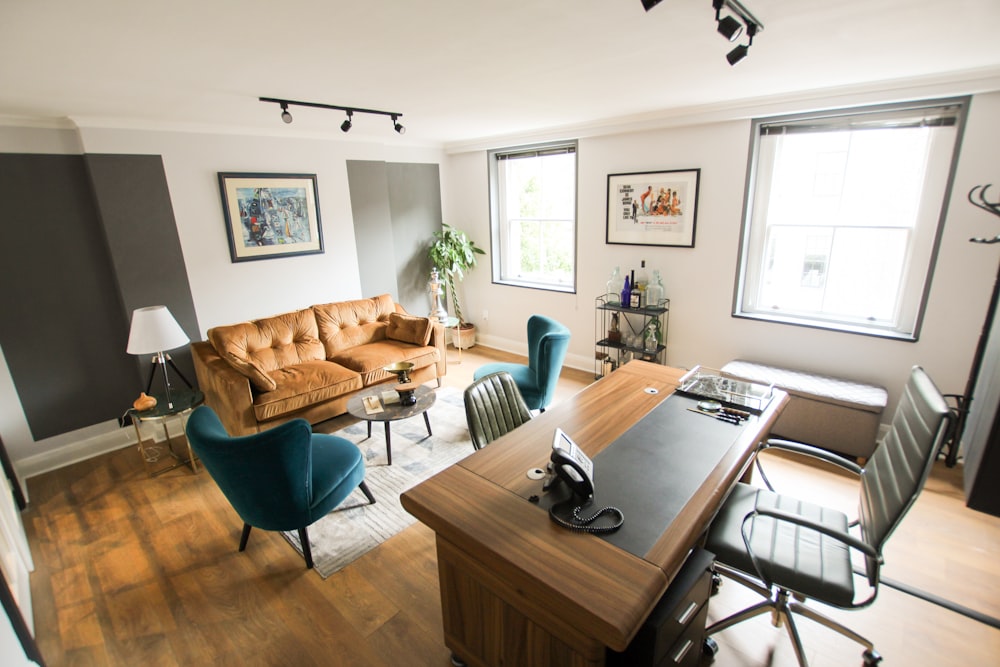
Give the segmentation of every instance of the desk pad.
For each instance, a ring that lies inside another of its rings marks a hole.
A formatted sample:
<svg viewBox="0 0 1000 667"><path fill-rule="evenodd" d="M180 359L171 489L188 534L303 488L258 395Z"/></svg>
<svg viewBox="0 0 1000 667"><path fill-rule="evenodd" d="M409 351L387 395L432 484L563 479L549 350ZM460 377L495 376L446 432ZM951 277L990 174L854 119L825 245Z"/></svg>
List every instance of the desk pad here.
<svg viewBox="0 0 1000 667"><path fill-rule="evenodd" d="M734 424L692 412L699 400L674 393L594 458L595 503L581 512L584 517L602 507L615 506L623 512L626 521L618 531L597 536L641 558L648 552L745 429L748 423ZM569 497L564 485L560 485L541 497L539 504L545 510Z"/></svg>

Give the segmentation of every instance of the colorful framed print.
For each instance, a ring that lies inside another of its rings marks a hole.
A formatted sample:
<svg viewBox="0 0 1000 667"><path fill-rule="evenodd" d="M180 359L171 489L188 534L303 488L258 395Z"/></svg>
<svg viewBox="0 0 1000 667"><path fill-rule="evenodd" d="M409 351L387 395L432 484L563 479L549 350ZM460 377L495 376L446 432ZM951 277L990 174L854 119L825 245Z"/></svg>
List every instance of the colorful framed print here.
<svg viewBox="0 0 1000 667"><path fill-rule="evenodd" d="M324 253L316 174L284 174L219 172L218 176L232 262L237 262L320 253Z"/></svg>
<svg viewBox="0 0 1000 667"><path fill-rule="evenodd" d="M650 172L640 172L608 175L606 244L644 245L694 248L700 169Z"/></svg>

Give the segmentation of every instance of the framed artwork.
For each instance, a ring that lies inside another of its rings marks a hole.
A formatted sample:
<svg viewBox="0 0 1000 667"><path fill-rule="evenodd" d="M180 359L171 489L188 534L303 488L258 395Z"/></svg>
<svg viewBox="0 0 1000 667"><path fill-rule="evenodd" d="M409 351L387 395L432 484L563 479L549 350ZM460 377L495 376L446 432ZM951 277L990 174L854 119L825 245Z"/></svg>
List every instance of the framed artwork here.
<svg viewBox="0 0 1000 667"><path fill-rule="evenodd" d="M232 262L237 262L320 253L324 252L317 188L316 174L284 174L219 172L218 176Z"/></svg>
<svg viewBox="0 0 1000 667"><path fill-rule="evenodd" d="M697 213L700 169L641 172L608 175L606 244L614 244L683 247L694 248Z"/></svg>

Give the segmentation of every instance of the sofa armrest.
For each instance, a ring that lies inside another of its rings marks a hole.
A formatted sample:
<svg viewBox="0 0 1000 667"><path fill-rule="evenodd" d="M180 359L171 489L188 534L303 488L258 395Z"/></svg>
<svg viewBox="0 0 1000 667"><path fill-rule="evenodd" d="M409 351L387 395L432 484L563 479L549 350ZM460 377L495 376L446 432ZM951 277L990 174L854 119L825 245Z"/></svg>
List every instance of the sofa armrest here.
<svg viewBox="0 0 1000 667"><path fill-rule="evenodd" d="M205 395L205 403L215 411L231 437L259 432L259 428L253 408L253 396L249 379L240 373L221 357L209 341L192 342L191 349L199 388Z"/></svg>
<svg viewBox="0 0 1000 667"><path fill-rule="evenodd" d="M447 371L447 363L446 332L442 323L434 321L429 345L438 349L439 353L439 358L436 363L437 377L441 378L445 376Z"/></svg>

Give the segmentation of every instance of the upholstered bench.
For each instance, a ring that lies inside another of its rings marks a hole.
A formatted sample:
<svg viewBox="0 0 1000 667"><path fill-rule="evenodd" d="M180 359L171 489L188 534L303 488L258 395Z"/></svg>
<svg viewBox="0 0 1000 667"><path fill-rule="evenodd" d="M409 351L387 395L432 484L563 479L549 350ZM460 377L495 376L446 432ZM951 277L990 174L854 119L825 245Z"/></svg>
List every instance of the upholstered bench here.
<svg viewBox="0 0 1000 667"><path fill-rule="evenodd" d="M790 400L772 429L773 436L806 443L834 451L847 456L866 459L871 456L878 434L882 412L887 403L887 390L883 387L845 379L773 366L745 360L733 360L724 365L721 370L728 375L763 384L771 384L788 392Z"/></svg>

